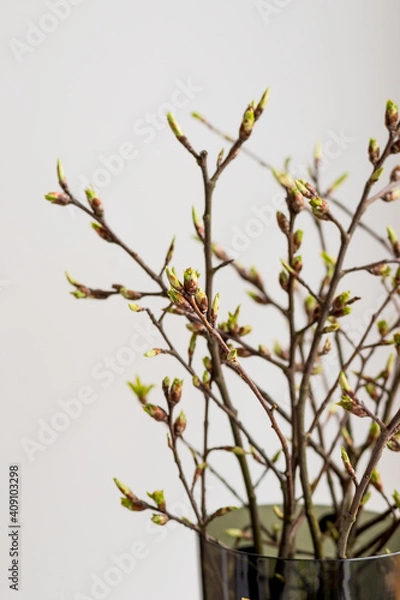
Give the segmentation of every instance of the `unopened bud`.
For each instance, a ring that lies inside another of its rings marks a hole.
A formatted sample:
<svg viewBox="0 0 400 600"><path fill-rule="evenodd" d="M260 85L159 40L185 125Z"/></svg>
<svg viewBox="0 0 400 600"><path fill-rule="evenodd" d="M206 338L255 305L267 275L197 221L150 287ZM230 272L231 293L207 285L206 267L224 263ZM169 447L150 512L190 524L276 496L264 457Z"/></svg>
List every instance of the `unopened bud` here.
<svg viewBox="0 0 400 600"><path fill-rule="evenodd" d="M185 414L182 410L174 423L174 432L175 436L181 436L185 430L186 429L187 421Z"/></svg>
<svg viewBox="0 0 400 600"><path fill-rule="evenodd" d="M315 146L314 153L314 160L318 162L320 161L323 155L323 148L321 143L319 142L317 142Z"/></svg>
<svg viewBox="0 0 400 600"><path fill-rule="evenodd" d="M191 295L195 294L198 288L198 278L199 274L195 269L189 268L184 271L184 288L187 293Z"/></svg>
<svg viewBox="0 0 400 600"><path fill-rule="evenodd" d="M60 187L66 192L70 191L69 190L66 178L62 164L59 158L57 161L57 176Z"/></svg>
<svg viewBox="0 0 400 600"><path fill-rule="evenodd" d="M167 293L168 293L168 296L172 302L181 308L188 309L189 305L182 294L174 288L170 288Z"/></svg>
<svg viewBox="0 0 400 600"><path fill-rule="evenodd" d="M370 182L372 183L376 183L380 178L384 170L384 167L382 166L373 173L370 178Z"/></svg>
<svg viewBox="0 0 400 600"><path fill-rule="evenodd" d="M372 422L369 431L366 443L370 445L375 441L377 440L381 432L380 426L375 422Z"/></svg>
<svg viewBox="0 0 400 600"><path fill-rule="evenodd" d="M143 410L151 417L155 420L159 422L167 422L168 420L168 416L164 409L163 409L159 406L151 404L145 404L147 405L143 406Z"/></svg>
<svg viewBox="0 0 400 600"><path fill-rule="evenodd" d="M377 326L379 333L383 339L388 333L389 331L389 325L387 321L385 320L381 320L377 322Z"/></svg>
<svg viewBox="0 0 400 600"><path fill-rule="evenodd" d="M183 380L182 380L175 378L172 384L169 396L169 400L170 404L175 405L180 401L182 393Z"/></svg>
<svg viewBox="0 0 400 600"><path fill-rule="evenodd" d="M368 153L370 162L374 165L376 164L380 157L380 148L378 143L376 139L375 138L371 138L369 142Z"/></svg>
<svg viewBox="0 0 400 600"><path fill-rule="evenodd" d="M393 228L391 227L387 227L387 232L389 241L392 247L392 249L396 257L400 257L400 244L396 234Z"/></svg>
<svg viewBox="0 0 400 600"><path fill-rule="evenodd" d="M396 165L398 166L395 166L391 173L390 180L391 182L400 181L400 165Z"/></svg>
<svg viewBox="0 0 400 600"><path fill-rule="evenodd" d="M374 469L371 475L371 480L370 478L371 483L379 492L383 492L383 484L382 479L379 472L375 469Z"/></svg>
<svg viewBox="0 0 400 600"><path fill-rule="evenodd" d="M309 203L312 209L314 216L321 220L329 220L329 205L327 201L318 197L310 199Z"/></svg>
<svg viewBox="0 0 400 600"><path fill-rule="evenodd" d="M135 303L129 303L128 306L131 311L136 312L142 312L144 309L139 305Z"/></svg>
<svg viewBox="0 0 400 600"><path fill-rule="evenodd" d="M294 233L293 238L293 246L294 252L296 252L300 249L302 242L304 233L302 230L298 230Z"/></svg>
<svg viewBox="0 0 400 600"><path fill-rule="evenodd" d="M237 359L238 355L237 350L235 347L228 352L226 360L230 363L237 363Z"/></svg>
<svg viewBox="0 0 400 600"><path fill-rule="evenodd" d="M211 324L214 326L217 320L218 315L220 307L220 295L221 294L217 293L214 298L211 309Z"/></svg>
<svg viewBox="0 0 400 600"><path fill-rule="evenodd" d="M95 215L99 217L102 217L104 213L104 209L101 201L97 196L97 194L94 188L88 187L90 188L85 189L85 193L88 203L92 209Z"/></svg>
<svg viewBox="0 0 400 600"><path fill-rule="evenodd" d="M148 358L152 358L162 353L162 350L159 348L154 348L144 353L144 356Z"/></svg>
<svg viewBox="0 0 400 600"><path fill-rule="evenodd" d="M348 455L344 447L342 445L341 452L341 456L343 464L347 472L353 481L357 480L356 479L356 475L355 472Z"/></svg>
<svg viewBox="0 0 400 600"><path fill-rule="evenodd" d="M45 199L56 205L65 206L71 203L70 199L66 194L58 192L51 192L45 195Z"/></svg>
<svg viewBox="0 0 400 600"><path fill-rule="evenodd" d="M167 401L169 400L169 396L170 378L167 376L163 378L162 384L162 388L165 398L166 396Z"/></svg>
<svg viewBox="0 0 400 600"><path fill-rule="evenodd" d="M339 330L340 328L340 327L339 323L331 323L333 324L324 327L322 331L323 334L332 333L333 333Z"/></svg>
<svg viewBox="0 0 400 600"><path fill-rule="evenodd" d="M385 118L385 124L387 128L391 131L395 130L399 119L398 107L392 100L388 100L386 105Z"/></svg>
<svg viewBox="0 0 400 600"><path fill-rule="evenodd" d="M111 243L115 241L111 233L104 227L98 223L96 222L92 222L92 227L97 234L104 240Z"/></svg>
<svg viewBox="0 0 400 600"><path fill-rule="evenodd" d="M391 147L391 152L392 154L396 154L400 152L400 139L399 139L394 142L393 143Z"/></svg>
<svg viewBox="0 0 400 600"><path fill-rule="evenodd" d="M327 192L327 196L331 194L340 187L341 184L347 179L349 175L348 173L344 173L337 179L332 183Z"/></svg>
<svg viewBox="0 0 400 600"><path fill-rule="evenodd" d="M282 289L287 292L289 288L289 278L288 274L286 270L282 270L279 275L279 283Z"/></svg>
<svg viewBox="0 0 400 600"><path fill-rule="evenodd" d="M281 171L277 169L272 169L272 173L278 183L284 188L288 190L292 188L293 186L293 180L289 174Z"/></svg>
<svg viewBox="0 0 400 600"><path fill-rule="evenodd" d="M254 114L255 120L256 120L260 117L267 105L269 100L270 94L270 90L268 87L264 92L255 109Z"/></svg>
<svg viewBox="0 0 400 600"><path fill-rule="evenodd" d="M157 525L162 526L164 526L167 522L168 524L169 518L165 515L164 515L156 513L152 515L151 521Z"/></svg>
<svg viewBox="0 0 400 600"><path fill-rule="evenodd" d="M370 383L367 383L365 387L366 391L371 398L372 400L376 401L379 399L379 395L377 389L375 385L369 382Z"/></svg>
<svg viewBox="0 0 400 600"><path fill-rule="evenodd" d="M192 221L198 236L201 240L204 236L204 227L201 219L197 212L195 207L193 205L192 210Z"/></svg>
<svg viewBox="0 0 400 600"><path fill-rule="evenodd" d="M199 309L202 313L206 313L208 309L208 299L206 293L200 288L198 288L198 290L195 296L195 300L197 305Z"/></svg>
<svg viewBox="0 0 400 600"><path fill-rule="evenodd" d="M176 274L175 270L167 266L166 269L166 274L169 282L172 287L176 290L181 291L183 290L183 286L181 282L179 280Z"/></svg>
<svg viewBox="0 0 400 600"><path fill-rule="evenodd" d="M293 258L292 265L293 268L296 273L300 273L303 267L302 257L298 255Z"/></svg>
<svg viewBox="0 0 400 600"><path fill-rule="evenodd" d="M249 105L246 110L243 116L242 122L239 131L239 139L243 140L247 140L250 136L254 127L255 119L254 109L253 106Z"/></svg>
<svg viewBox="0 0 400 600"><path fill-rule="evenodd" d="M216 165L218 169L219 168L223 161L224 153L224 148L222 148L217 157Z"/></svg>
<svg viewBox="0 0 400 600"><path fill-rule="evenodd" d="M393 202L399 199L400 197L400 188L397 189L393 190L392 190L386 193L382 196L382 200L383 200L386 202Z"/></svg>
<svg viewBox="0 0 400 600"><path fill-rule="evenodd" d="M179 125L170 111L167 114L167 120L170 127L175 136L179 139L183 137L183 133Z"/></svg>
<svg viewBox="0 0 400 600"><path fill-rule="evenodd" d="M292 187L289 193L287 198L289 210L293 213L296 214L300 213L304 208L305 205L303 193L296 187ZM308 191L305 187L306 192L308 193Z"/></svg>
<svg viewBox="0 0 400 600"><path fill-rule="evenodd" d="M258 348L258 350L261 355L262 356L266 358L270 358L271 354L270 350L264 345L259 345Z"/></svg>
<svg viewBox="0 0 400 600"><path fill-rule="evenodd" d="M287 236L290 230L290 225L288 220L286 216L282 212L278 211L276 214L277 222L280 229Z"/></svg>

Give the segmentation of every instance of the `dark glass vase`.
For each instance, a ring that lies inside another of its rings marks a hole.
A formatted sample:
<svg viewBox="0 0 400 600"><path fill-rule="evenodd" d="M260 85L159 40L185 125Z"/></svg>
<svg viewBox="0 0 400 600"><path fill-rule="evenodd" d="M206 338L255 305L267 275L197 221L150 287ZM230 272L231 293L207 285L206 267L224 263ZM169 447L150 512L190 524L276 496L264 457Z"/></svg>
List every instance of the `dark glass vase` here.
<svg viewBox="0 0 400 600"><path fill-rule="evenodd" d="M203 600L400 600L400 533L395 533L386 541L385 548L390 548L391 553L385 553L378 556L338 560L333 557L334 549L333 544L327 539L325 551L328 558L321 560L303 557L284 560L277 558L275 548L265 556L256 555L244 546L230 549L224 548L212 542L200 540L203 592ZM210 529L210 534L227 544L233 545L226 533L227 528L243 528L248 522L247 510L242 509L215 521ZM261 507L260 511L263 523L270 529L277 520L271 507ZM311 551L311 542L305 526L299 533L298 540L299 547L305 552ZM381 523L373 528L359 540L359 545L364 545L370 535L372 540L386 525ZM327 511L325 507L318 507L319 516L323 518ZM365 512L364 521L373 517L373 513Z"/></svg>

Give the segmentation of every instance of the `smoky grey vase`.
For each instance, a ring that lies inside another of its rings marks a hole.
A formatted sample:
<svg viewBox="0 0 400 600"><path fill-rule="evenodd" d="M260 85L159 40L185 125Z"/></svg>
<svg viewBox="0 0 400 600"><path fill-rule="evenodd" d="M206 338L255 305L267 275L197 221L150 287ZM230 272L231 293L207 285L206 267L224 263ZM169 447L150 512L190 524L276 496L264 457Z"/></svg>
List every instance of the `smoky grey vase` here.
<svg viewBox="0 0 400 600"><path fill-rule="evenodd" d="M400 600L400 536L397 530L386 542L381 554L371 557L363 557L340 560L334 558L334 547L328 539L325 548L327 559L317 560L297 554L295 558L286 560L279 559L274 548L266 549L269 555L257 555L252 552L250 547L242 546L227 548L222 547L213 542L200 540L200 551L204 600ZM225 543L232 545L232 538L226 535L226 530L232 528L243 528L248 522L247 509L242 509L216 520L210 529L210 533ZM358 543L360 548L389 525L390 520L370 529L360 539ZM260 512L263 523L270 529L277 520L271 507L261 507ZM305 527L299 534L299 548L305 552L311 551L311 541ZM326 508L318 507L319 516L323 519L326 514ZM365 511L364 521L372 518L375 514Z"/></svg>

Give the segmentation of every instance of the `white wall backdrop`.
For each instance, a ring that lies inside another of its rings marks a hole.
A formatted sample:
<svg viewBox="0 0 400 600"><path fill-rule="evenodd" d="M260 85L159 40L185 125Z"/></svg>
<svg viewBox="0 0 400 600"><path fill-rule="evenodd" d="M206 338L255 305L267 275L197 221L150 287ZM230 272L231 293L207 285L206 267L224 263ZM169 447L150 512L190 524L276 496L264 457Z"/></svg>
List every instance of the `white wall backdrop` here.
<svg viewBox="0 0 400 600"><path fill-rule="evenodd" d="M340 197L354 207L367 172L366 147L371 135L384 140L383 113L387 97L400 101L400 82L398 74L400 8L397 0L373 1L270 0L114 2L102 0L3 0L0 7L2 42L0 301L2 419L1 423L0 568L1 598L15 598L7 583L8 545L4 529L7 523L7 464L19 462L22 470L21 600L155 599L196 600L200 599L195 538L180 528L149 529L147 515L133 515L121 509L112 476L128 481L138 494L164 487L171 505L184 502L183 492L165 448L165 435L141 410L125 384L139 371L145 381L160 380L166 373L181 374L171 362L148 361L141 354L155 344L144 319L129 312L123 300L77 302L70 294L63 270L89 285L106 288L117 281L135 289L147 288L147 279L120 251L96 238L83 214L50 206L42 196L56 186L55 159L61 156L71 185L78 190L91 181L99 187L111 225L154 267L159 265L173 233L178 232L176 262L178 269L200 260L199 249L191 239L190 205L201 206L201 181L196 165L171 136L162 117L170 106L196 148L204 147L216 155L223 143L189 116L195 109L229 132L236 132L245 104L271 85L271 102L248 146L279 167L289 154L298 166L306 163L317 139L335 148L324 175L327 183L345 171L352 173ZM258 265L275 292L280 241L274 227L265 226L257 236L249 235L248 223L271 202L278 189L269 174L242 155L228 171L218 187L215 237L226 246L239 251L241 262ZM199 440L201 412L189 391L183 399L190 418L188 429ZM260 425L258 408L247 405L239 388L238 404L260 438L270 431ZM369 218L381 232L398 209L379 204ZM261 325L267 345L280 335L280 323L271 317ZM80 414L65 422L67 401L87 399ZM230 498L224 491L210 489L211 504L217 506ZM279 491L270 485L263 488L262 501L277 500ZM135 558L122 572L114 569L125 554ZM228 475L237 476L234 460L220 462ZM221 280L225 297L229 297L232 283L224 276ZM257 311L246 303L242 311L250 321ZM279 381L267 378L266 386L279 393ZM216 417L228 444L230 439L221 417ZM64 431L44 430L53 423Z"/></svg>

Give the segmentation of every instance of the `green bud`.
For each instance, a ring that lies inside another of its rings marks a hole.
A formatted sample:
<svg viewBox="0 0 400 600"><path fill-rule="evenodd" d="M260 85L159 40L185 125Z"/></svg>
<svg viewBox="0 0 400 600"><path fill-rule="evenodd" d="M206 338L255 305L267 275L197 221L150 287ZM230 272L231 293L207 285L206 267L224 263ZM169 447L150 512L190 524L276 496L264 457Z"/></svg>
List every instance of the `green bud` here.
<svg viewBox="0 0 400 600"><path fill-rule="evenodd" d="M391 131L395 130L399 119L398 107L396 103L389 99L386 104L385 119L385 124L387 128Z"/></svg>
<svg viewBox="0 0 400 600"><path fill-rule="evenodd" d="M340 187L341 184L348 178L349 174L350 173L344 173L332 183L328 190L327 195L329 195L331 194Z"/></svg>
<svg viewBox="0 0 400 600"><path fill-rule="evenodd" d="M122 494L126 496L128 496L132 495L132 492L129 487L116 478L114 478L114 482L117 487Z"/></svg>
<svg viewBox="0 0 400 600"><path fill-rule="evenodd" d="M293 258L292 266L294 270L296 273L300 273L303 267L302 257L298 255Z"/></svg>
<svg viewBox="0 0 400 600"><path fill-rule="evenodd" d="M201 387L201 383L199 377L196 375L194 375L192 379L192 383L194 387L199 388Z"/></svg>
<svg viewBox="0 0 400 600"><path fill-rule="evenodd" d="M384 170L384 167L381 167L375 171L374 172L371 176L370 178L370 182L373 183L377 182L380 178Z"/></svg>
<svg viewBox="0 0 400 600"><path fill-rule="evenodd" d="M179 280L174 270L167 266L166 269L166 274L169 282L171 286L175 289L179 291L183 291L183 286L181 282Z"/></svg>
<svg viewBox="0 0 400 600"><path fill-rule="evenodd" d="M148 358L152 358L162 353L161 349L157 348L154 348L144 353L144 356Z"/></svg>
<svg viewBox="0 0 400 600"><path fill-rule="evenodd" d="M261 355L266 358L270 358L271 354L270 350L264 345L259 344L261 345L258 346L258 350Z"/></svg>
<svg viewBox="0 0 400 600"><path fill-rule="evenodd" d="M172 384L169 396L169 400L170 404L175 405L180 401L182 393L183 382L184 381L177 378L175 378Z"/></svg>
<svg viewBox="0 0 400 600"><path fill-rule="evenodd" d="M166 509L166 503L165 499L164 492L163 490L157 490L152 493L147 492L147 496L154 501L157 506L160 510L165 511Z"/></svg>
<svg viewBox="0 0 400 600"><path fill-rule="evenodd" d="M57 176L60 187L65 191L67 191L68 187L66 178L64 170L61 162L59 158L57 161Z"/></svg>
<svg viewBox="0 0 400 600"><path fill-rule="evenodd" d="M389 330L389 325L386 320L381 320L377 322L377 325L378 331L382 338L383 338L388 334Z"/></svg>
<svg viewBox="0 0 400 600"><path fill-rule="evenodd" d="M187 421L185 413L182 410L174 423L174 432L175 436L181 436L185 430L186 429Z"/></svg>
<svg viewBox="0 0 400 600"><path fill-rule="evenodd" d="M400 508L400 493L396 490L395 489L392 495L394 502L397 508Z"/></svg>
<svg viewBox="0 0 400 600"><path fill-rule="evenodd" d="M197 212L195 207L193 205L192 210L192 221L198 236L201 240L204 236L204 227L201 219Z"/></svg>
<svg viewBox="0 0 400 600"><path fill-rule="evenodd" d="M174 288L170 288L167 293L171 301L179 307L186 308L188 307L188 304L183 295L178 291Z"/></svg>
<svg viewBox="0 0 400 600"><path fill-rule="evenodd" d="M230 350L227 356L227 362L234 363L238 362L237 361L237 350L236 348L232 348L234 349Z"/></svg>
<svg viewBox="0 0 400 600"><path fill-rule="evenodd" d="M284 213L277 211L276 216L278 225L281 231L287 236L290 230L290 225L288 220Z"/></svg>
<svg viewBox="0 0 400 600"><path fill-rule="evenodd" d="M139 305L135 303L129 303L128 306L131 311L136 312L142 312L144 309Z"/></svg>
<svg viewBox="0 0 400 600"><path fill-rule="evenodd" d="M51 192L45 195L45 199L56 205L65 206L71 203L71 201L69 197L65 194L58 192Z"/></svg>
<svg viewBox="0 0 400 600"><path fill-rule="evenodd" d="M246 533L243 531L239 529L235 528L230 528L225 530L225 534L229 536L234 538L239 539L246 537Z"/></svg>
<svg viewBox="0 0 400 600"><path fill-rule="evenodd" d="M151 417L155 420L159 422L167 422L168 420L168 416L166 412L159 406L151 404L147 404L143 406L143 410Z"/></svg>
<svg viewBox="0 0 400 600"><path fill-rule="evenodd" d="M382 479L379 472L375 469L374 469L371 475L371 480L370 478L371 483L379 492L383 492L383 484Z"/></svg>
<svg viewBox="0 0 400 600"><path fill-rule="evenodd" d="M202 313L206 313L208 309L208 299L206 293L200 288L198 288L198 289L195 296L196 303L199 309Z"/></svg>
<svg viewBox="0 0 400 600"><path fill-rule="evenodd" d="M369 445L371 444L378 439L379 436L381 431L380 427L376 422L372 422L370 428L367 439L367 444Z"/></svg>
<svg viewBox="0 0 400 600"><path fill-rule="evenodd" d="M323 334L332 333L337 331L341 328L340 327L339 323L331 323L333 324L324 327L322 331Z"/></svg>
<svg viewBox="0 0 400 600"><path fill-rule="evenodd" d="M375 138L371 138L369 142L368 152L369 156L369 159L372 164L375 165L379 159L380 155L380 149L376 139Z"/></svg>
<svg viewBox="0 0 400 600"><path fill-rule="evenodd" d="M211 322L213 326L215 325L218 315L220 307L220 295L221 294L217 293L214 298L211 309Z"/></svg>
<svg viewBox="0 0 400 600"><path fill-rule="evenodd" d="M184 271L184 287L186 292L191 295L195 294L198 288L198 280L199 272L191 268L189 268Z"/></svg>
<svg viewBox="0 0 400 600"><path fill-rule="evenodd" d="M277 505L273 506L273 511L277 517L278 518L281 520L285 519L284 518L284 514L281 509L277 506L275 506Z"/></svg>
<svg viewBox="0 0 400 600"><path fill-rule="evenodd" d="M377 389L375 385L369 382L365 385L365 389L368 394L371 398L372 400L376 401L379 399L379 395Z"/></svg>
<svg viewBox="0 0 400 600"><path fill-rule="evenodd" d="M314 160L316 161L320 161L323 155L323 148L321 142L317 142L314 149Z"/></svg>
<svg viewBox="0 0 400 600"><path fill-rule="evenodd" d="M169 518L165 515L164 515L156 513L152 515L151 521L157 525L162 526L164 526L167 522L168 524Z"/></svg>
<svg viewBox="0 0 400 600"><path fill-rule="evenodd" d="M244 140L248 139L252 132L254 125L255 121L255 117L254 110L253 106L249 105L245 112L243 116L242 122L239 131L239 139Z"/></svg>
<svg viewBox="0 0 400 600"><path fill-rule="evenodd" d="M175 136L179 139L183 137L183 133L181 129L171 112L167 112L167 120L170 127Z"/></svg>
<svg viewBox="0 0 400 600"><path fill-rule="evenodd" d="M304 233L302 230L298 230L294 233L293 240L293 246L294 252L296 252L300 249L302 242Z"/></svg>
<svg viewBox="0 0 400 600"><path fill-rule="evenodd" d="M104 240L110 243L114 242L114 239L110 232L104 227L98 223L96 222L92 222L91 226L98 235Z"/></svg>
<svg viewBox="0 0 400 600"><path fill-rule="evenodd" d="M255 110L255 119L259 118L266 107L269 101L270 94L270 90L268 87L264 92L259 101Z"/></svg>

